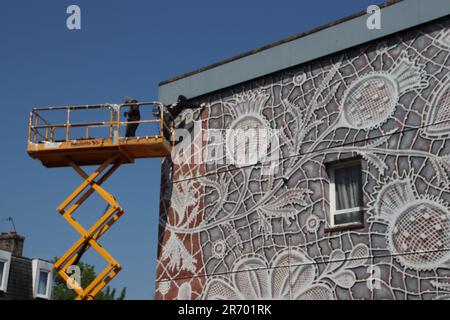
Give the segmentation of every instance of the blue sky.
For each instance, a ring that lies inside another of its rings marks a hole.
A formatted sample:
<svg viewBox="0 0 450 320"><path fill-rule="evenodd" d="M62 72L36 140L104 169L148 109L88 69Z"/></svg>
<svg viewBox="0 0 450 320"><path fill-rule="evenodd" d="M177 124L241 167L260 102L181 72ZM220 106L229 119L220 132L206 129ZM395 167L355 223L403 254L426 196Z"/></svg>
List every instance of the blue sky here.
<svg viewBox="0 0 450 320"><path fill-rule="evenodd" d="M25 256L49 259L63 254L79 237L54 209L82 180L70 169L47 169L26 154L27 120L31 107L121 102L126 95L141 100L156 100L158 82L301 32L367 8L378 0L254 1L230 0L226 1L202 0L181 1L167 0L117 0L44 0L38 1L0 0L0 69L1 117L0 219L13 216L18 232L26 237ZM118 198L126 213L101 240L102 245L125 267L110 284L115 287L127 287L127 299L152 299L154 291L159 205L160 159L147 159L122 167L104 186ZM82 31L69 31L66 27L66 8L72 4L80 5L82 13ZM88 209L83 211L79 220L87 225L98 218L105 205L88 201ZM101 260L93 254L88 254L85 261L103 267ZM0 221L0 231L11 231L8 223Z"/></svg>

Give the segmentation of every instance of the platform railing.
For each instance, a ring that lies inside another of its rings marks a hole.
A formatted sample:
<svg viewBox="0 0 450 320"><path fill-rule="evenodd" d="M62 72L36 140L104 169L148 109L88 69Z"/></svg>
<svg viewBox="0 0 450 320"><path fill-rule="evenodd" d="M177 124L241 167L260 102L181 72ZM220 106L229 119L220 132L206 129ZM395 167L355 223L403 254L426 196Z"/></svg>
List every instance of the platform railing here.
<svg viewBox="0 0 450 320"><path fill-rule="evenodd" d="M172 143L175 136L173 126L173 121L170 116L165 107L161 102L142 102L140 103L118 104L102 104L94 105L74 106L35 108L30 112L29 120L28 139L28 143L44 143L67 142L78 140L103 139L107 138L112 139L112 143L118 143L120 138L124 138L120 133L122 128L126 128L129 124L138 124L142 132L142 125L149 124L156 124L160 126L156 129L157 135L164 137L167 141ZM85 110L105 110L109 111L109 119L104 121L84 122L72 122L72 116L75 112ZM137 121L122 121L121 116L122 112L127 108L136 105L140 106L141 120ZM65 112L65 122L53 123L44 117L44 114L54 111L60 111ZM103 128L108 129L108 134L101 137L91 137L92 129ZM75 138L71 137L74 128L85 128L83 136ZM153 107L150 113L154 116L159 115L157 119L141 119L146 116L145 107ZM63 130L63 138L57 139L55 137L56 130ZM150 135L137 135L137 137L147 137ZM149 136L156 136L154 134Z"/></svg>

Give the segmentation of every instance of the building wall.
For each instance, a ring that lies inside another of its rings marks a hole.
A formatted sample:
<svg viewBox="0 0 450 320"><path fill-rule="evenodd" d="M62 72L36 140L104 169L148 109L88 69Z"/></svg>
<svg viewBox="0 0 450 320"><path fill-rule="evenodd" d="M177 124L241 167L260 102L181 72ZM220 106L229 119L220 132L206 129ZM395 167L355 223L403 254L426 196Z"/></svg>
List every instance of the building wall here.
<svg viewBox="0 0 450 320"><path fill-rule="evenodd" d="M26 258L14 256L12 256L8 282L7 291L5 292L0 292L0 300L29 300L33 299L32 276L32 261Z"/></svg>
<svg viewBox="0 0 450 320"><path fill-rule="evenodd" d="M194 140L189 160L176 165L167 159L163 163L160 236L157 271L156 299L304 299L438 299L450 297L450 73L450 17L278 73L199 98L207 107L198 114L187 111L182 115L185 127L194 124L191 133ZM201 134L211 129L248 128L277 129L279 140L277 170L269 175L265 163L246 166L231 164L233 155L224 153L225 163L202 162L202 156L208 153L212 144L202 142ZM357 156L362 158L365 223L361 228L349 230L329 230L329 178L324 164Z"/></svg>

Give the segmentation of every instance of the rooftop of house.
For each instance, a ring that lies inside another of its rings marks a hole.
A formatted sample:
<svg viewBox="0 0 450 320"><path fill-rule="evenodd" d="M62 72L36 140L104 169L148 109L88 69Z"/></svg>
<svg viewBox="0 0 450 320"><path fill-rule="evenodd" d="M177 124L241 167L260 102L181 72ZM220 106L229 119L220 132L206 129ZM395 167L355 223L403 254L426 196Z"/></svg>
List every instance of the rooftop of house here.
<svg viewBox="0 0 450 320"><path fill-rule="evenodd" d="M52 280L51 277L52 264L46 260L40 259L34 259L23 257L23 249L25 237L19 235L15 232L10 232L6 233L2 232L0 235L0 300L29 300L38 298L45 299L49 299L51 295ZM42 281L42 272L49 273L45 281L45 289L37 289Z"/></svg>
<svg viewBox="0 0 450 320"><path fill-rule="evenodd" d="M450 15L450 2L446 0L434 0L430 2L421 0L393 0L381 5L382 25L381 29L370 29L366 27L366 21L370 14L364 11L355 14L311 30L273 43L251 51L191 72L163 81L159 85L159 100L166 104L173 103L180 93L190 99L254 79L301 64L365 43Z"/></svg>

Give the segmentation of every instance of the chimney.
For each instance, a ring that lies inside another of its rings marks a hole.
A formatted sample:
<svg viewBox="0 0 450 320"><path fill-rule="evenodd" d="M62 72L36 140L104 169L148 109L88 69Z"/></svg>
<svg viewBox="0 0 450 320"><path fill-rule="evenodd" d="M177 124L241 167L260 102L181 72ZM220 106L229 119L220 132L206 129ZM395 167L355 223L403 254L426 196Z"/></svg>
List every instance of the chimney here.
<svg viewBox="0 0 450 320"><path fill-rule="evenodd" d="M1 233L0 236L0 250L8 251L12 253L12 255L21 257L23 253L23 248L25 237L21 236L14 232L9 232L11 233Z"/></svg>

